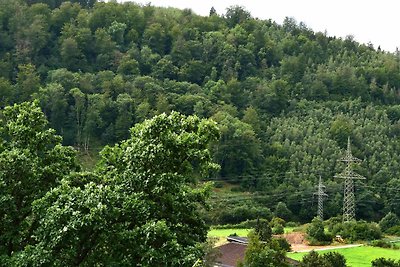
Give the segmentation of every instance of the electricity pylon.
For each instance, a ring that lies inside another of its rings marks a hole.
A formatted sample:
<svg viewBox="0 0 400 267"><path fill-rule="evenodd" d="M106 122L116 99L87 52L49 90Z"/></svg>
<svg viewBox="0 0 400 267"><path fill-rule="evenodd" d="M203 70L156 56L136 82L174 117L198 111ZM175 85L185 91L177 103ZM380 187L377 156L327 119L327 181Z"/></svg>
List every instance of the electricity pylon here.
<svg viewBox="0 0 400 267"><path fill-rule="evenodd" d="M325 186L322 184L322 180L321 175L319 178L318 191L313 194L318 196L318 206L317 217L323 220L323 198L328 196L324 191Z"/></svg>
<svg viewBox="0 0 400 267"><path fill-rule="evenodd" d="M340 178L344 179L344 188L343 211L343 221L346 222L351 221L355 219L355 205L354 182L355 179L366 179L366 178L354 172L353 173L352 164L355 163L359 163L362 161L352 155L350 141L350 137L348 137L348 141L346 155L342 158L338 160L347 163L347 165L344 171L340 174L333 176L336 178Z"/></svg>

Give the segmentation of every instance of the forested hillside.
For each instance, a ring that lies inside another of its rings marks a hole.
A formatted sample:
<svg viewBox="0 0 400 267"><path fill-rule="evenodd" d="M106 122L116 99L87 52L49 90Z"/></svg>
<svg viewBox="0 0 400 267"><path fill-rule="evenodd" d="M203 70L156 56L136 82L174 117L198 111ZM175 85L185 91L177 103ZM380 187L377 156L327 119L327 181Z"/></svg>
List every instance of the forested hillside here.
<svg viewBox="0 0 400 267"><path fill-rule="evenodd" d="M345 168L338 160L344 153L348 136L351 136L353 153L363 161L357 170L366 180L356 184L357 218L376 220L391 210L400 216L400 58L398 54L382 51L372 45L359 44L350 36L343 39L316 32L288 17L281 25L269 20L254 19L245 9L235 6L224 11L211 9L208 17L198 16L190 10L165 9L149 5L143 6L134 3L100 2L93 0L64 2L60 0L0 0L0 107L37 98L52 127L63 137L64 145L71 145L83 152L94 155L103 147L128 138L130 128L135 124L159 114L174 111L203 118L211 118L219 124L221 139L211 146L214 161L221 165L221 170L209 179L242 185L241 190L252 191L258 197L235 199L218 199L209 220L215 223L236 222L229 212L251 212L243 215L244 219L279 208L287 220L309 221L314 215L313 194L320 174L327 186L326 218L341 214L342 180L332 177Z"/></svg>

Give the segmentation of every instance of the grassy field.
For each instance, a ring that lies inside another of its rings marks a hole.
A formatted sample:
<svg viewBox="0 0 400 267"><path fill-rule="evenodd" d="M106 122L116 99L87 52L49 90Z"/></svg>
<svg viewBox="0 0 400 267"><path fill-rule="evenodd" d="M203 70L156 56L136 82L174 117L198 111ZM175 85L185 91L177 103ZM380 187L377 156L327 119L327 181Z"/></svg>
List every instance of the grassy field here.
<svg viewBox="0 0 400 267"><path fill-rule="evenodd" d="M335 251L340 253L345 256L347 261L347 265L353 267L367 267L371 266L371 261L375 259L380 257L389 258L400 260L400 250L386 249L375 247L361 246L363 247L358 247L342 249L324 250L326 251L318 251L318 253L325 253ZM308 253L288 253L289 257L297 260L301 260L303 256Z"/></svg>
<svg viewBox="0 0 400 267"><path fill-rule="evenodd" d="M246 237L251 229L212 229L208 232L208 236L213 237L227 237L236 233L237 236Z"/></svg>

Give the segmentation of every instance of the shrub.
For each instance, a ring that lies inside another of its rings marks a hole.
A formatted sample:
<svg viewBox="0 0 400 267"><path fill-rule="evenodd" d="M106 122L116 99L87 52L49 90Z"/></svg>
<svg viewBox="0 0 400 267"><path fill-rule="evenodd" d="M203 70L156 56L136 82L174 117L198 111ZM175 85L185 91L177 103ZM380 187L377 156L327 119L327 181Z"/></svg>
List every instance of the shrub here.
<svg viewBox="0 0 400 267"><path fill-rule="evenodd" d="M273 239L275 243L276 243L279 248L279 249L289 252L291 251L291 244L284 238L277 238Z"/></svg>
<svg viewBox="0 0 400 267"><path fill-rule="evenodd" d="M285 220L281 218L277 217L273 217L270 223L271 228L272 227L276 227L274 226L280 225L284 227L286 224Z"/></svg>
<svg viewBox="0 0 400 267"><path fill-rule="evenodd" d="M279 243L273 238L270 242L262 242L257 234L251 233L249 236L249 243L247 247L245 255L244 261L237 266L266 266L283 267L287 267L285 254L287 253L279 247Z"/></svg>
<svg viewBox="0 0 400 267"><path fill-rule="evenodd" d="M400 267L400 261L395 262L395 260L391 259L379 258L374 260L370 263L372 263L372 267Z"/></svg>
<svg viewBox="0 0 400 267"><path fill-rule="evenodd" d="M311 251L311 252L307 254L304 256L300 265L302 267L311 267L320 266L324 266L324 261L322 257L316 252L315 251Z"/></svg>
<svg viewBox="0 0 400 267"><path fill-rule="evenodd" d="M344 238L352 242L364 240L368 241L378 239L380 239L382 235L380 229L376 223L370 223L363 221L353 221L351 222L340 223L333 227L332 231L334 235L340 235Z"/></svg>
<svg viewBox="0 0 400 267"><path fill-rule="evenodd" d="M376 223L369 223L362 221L355 224L354 230L353 234L354 234L353 240L370 240L377 239L381 238L381 233L380 229Z"/></svg>
<svg viewBox="0 0 400 267"><path fill-rule="evenodd" d="M278 235L283 234L284 234L284 227L281 225L280 224L276 225L276 226L272 228L272 234Z"/></svg>
<svg viewBox="0 0 400 267"><path fill-rule="evenodd" d="M299 225L299 223L295 222L287 222L286 225L286 227L298 227Z"/></svg>
<svg viewBox="0 0 400 267"><path fill-rule="evenodd" d="M328 231L333 232L333 228L339 224L341 224L343 220L341 216L337 216L339 217L332 217L328 220L327 221Z"/></svg>
<svg viewBox="0 0 400 267"><path fill-rule="evenodd" d="M306 232L308 236L307 237L310 243L310 245L315 245L330 244L332 241L332 236L328 234L325 233L323 224L322 220L318 218L314 218L311 223L307 228Z"/></svg>
<svg viewBox="0 0 400 267"><path fill-rule="evenodd" d="M268 221L265 221L257 220L257 223L255 229L255 233L260 237L258 238L262 241L270 241L272 236L272 231Z"/></svg>
<svg viewBox="0 0 400 267"><path fill-rule="evenodd" d="M379 223L379 225L382 231L385 232L390 228L391 228L400 224L400 223L399 219L395 213L390 212L384 217L383 217Z"/></svg>
<svg viewBox="0 0 400 267"><path fill-rule="evenodd" d="M346 261L345 257L341 254L337 252L331 252L324 254L323 257L328 264L327 266L338 267L345 267L346 265Z"/></svg>
<svg viewBox="0 0 400 267"><path fill-rule="evenodd" d="M304 256L302 261L300 265L302 267L314 267L318 266L335 267L346 267L346 260L342 254L335 252L330 252L323 255L319 255L316 251L311 251L311 252Z"/></svg>
<svg viewBox="0 0 400 267"><path fill-rule="evenodd" d="M376 247L386 248L390 248L394 247L392 243L382 240L375 240L371 242L370 245Z"/></svg>
<svg viewBox="0 0 400 267"><path fill-rule="evenodd" d="M275 234L283 234L284 232L284 227L286 223L284 219L277 217L272 218L272 219L270 223L270 227L272 228L272 233Z"/></svg>
<svg viewBox="0 0 400 267"><path fill-rule="evenodd" d="M392 235L400 236L400 225L395 225L397 226L394 226L386 230L386 233Z"/></svg>

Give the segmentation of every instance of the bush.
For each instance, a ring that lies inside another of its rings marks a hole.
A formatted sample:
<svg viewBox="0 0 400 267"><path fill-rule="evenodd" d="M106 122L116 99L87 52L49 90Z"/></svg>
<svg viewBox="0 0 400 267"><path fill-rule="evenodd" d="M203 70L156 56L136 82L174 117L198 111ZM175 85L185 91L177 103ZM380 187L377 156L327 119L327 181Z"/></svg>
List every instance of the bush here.
<svg viewBox="0 0 400 267"><path fill-rule="evenodd" d="M279 235L284 234L284 227L280 225L278 225L272 229L272 233L276 235Z"/></svg>
<svg viewBox="0 0 400 267"><path fill-rule="evenodd" d="M292 228L297 227L300 225L300 224L296 222L287 222L286 225L286 227L294 227Z"/></svg>
<svg viewBox="0 0 400 267"><path fill-rule="evenodd" d="M394 226L386 230L386 233L390 235L393 235L400 236L400 225L396 225L398 226Z"/></svg>
<svg viewBox="0 0 400 267"><path fill-rule="evenodd" d="M399 225L400 223L399 219L395 213L390 212L384 217L383 217L379 223L379 225L382 231L385 232L390 228L394 227Z"/></svg>
<svg viewBox="0 0 400 267"><path fill-rule="evenodd" d="M374 260L370 263L372 263L372 267L400 267L400 261L395 262L395 260L391 259L379 258Z"/></svg>
<svg viewBox="0 0 400 267"><path fill-rule="evenodd" d="M277 217L273 217L270 223L271 228L272 227L276 227L274 226L280 225L284 227L286 225L286 221L284 219Z"/></svg>
<svg viewBox="0 0 400 267"><path fill-rule="evenodd" d="M276 225L276 226L272 228L272 234L278 235L283 234L284 234L284 227L281 225L280 224Z"/></svg>
<svg viewBox="0 0 400 267"><path fill-rule="evenodd" d="M396 247L391 243L383 240L375 240L371 242L370 245L375 247L388 248L392 248Z"/></svg>
<svg viewBox="0 0 400 267"><path fill-rule="evenodd" d="M328 234L326 234L324 230L324 226L322 220L318 218L314 218L311 223L307 228L306 232L308 236L307 237L310 243L310 245L321 245L330 244L332 241L332 235Z"/></svg>
<svg viewBox="0 0 400 267"><path fill-rule="evenodd" d="M276 243L279 248L279 249L289 252L291 251L291 244L284 238L277 238L273 239L275 243Z"/></svg>
<svg viewBox="0 0 400 267"><path fill-rule="evenodd" d="M260 237L258 238L262 241L270 241L272 237L272 231L268 221L265 221L257 220L257 223L255 229L255 233Z"/></svg>
<svg viewBox="0 0 400 267"><path fill-rule="evenodd" d="M370 240L377 239L381 238L381 233L380 229L376 223L369 223L361 221L361 222L356 223L355 227L354 228L354 240Z"/></svg>
<svg viewBox="0 0 400 267"><path fill-rule="evenodd" d="M333 235L341 235L345 239L349 240L350 242L359 241L368 241L378 239L380 239L382 235L380 229L376 223L369 223L364 221L350 222L340 223L333 227Z"/></svg>
<svg viewBox="0 0 400 267"><path fill-rule="evenodd" d="M284 227L286 223L285 220L282 219L278 217L273 217L270 223L270 227L272 228L272 233L277 235L279 234L283 234L284 232Z"/></svg>
<svg viewBox="0 0 400 267"><path fill-rule="evenodd" d="M328 231L333 232L333 228L337 226L337 225L342 223L342 220L343 222L342 216L338 216L336 217L332 217L328 220L327 221Z"/></svg>
<svg viewBox="0 0 400 267"><path fill-rule="evenodd" d="M323 257L329 265L326 266L339 267L345 267L346 265L346 261L345 257L341 254L337 252L331 252L324 254Z"/></svg>
<svg viewBox="0 0 400 267"><path fill-rule="evenodd" d="M335 252L330 252L323 255L319 255L316 251L311 251L310 253L304 256L302 261L300 265L302 267L314 267L318 266L335 267L346 267L346 260L342 254Z"/></svg>
<svg viewBox="0 0 400 267"><path fill-rule="evenodd" d="M262 242L257 234L251 233L249 236L249 243L246 250L245 255L244 261L237 266L264 266L287 267L285 254L286 254L285 250L279 247L279 243L274 239L269 242Z"/></svg>
<svg viewBox="0 0 400 267"><path fill-rule="evenodd" d="M324 266L324 261L322 257L316 252L314 251L312 251L304 256L300 265L302 267L311 267L320 266Z"/></svg>

